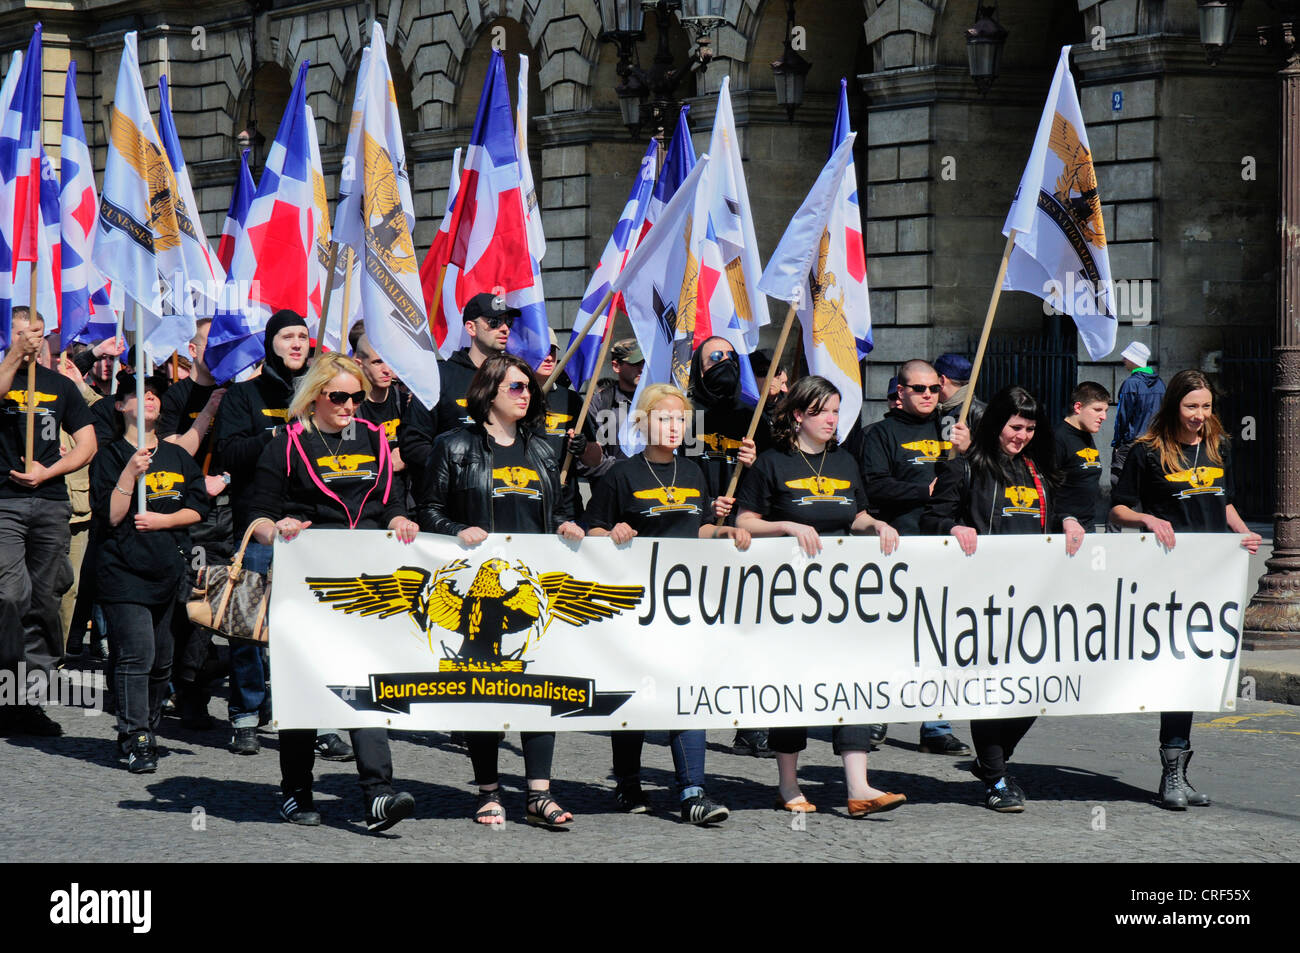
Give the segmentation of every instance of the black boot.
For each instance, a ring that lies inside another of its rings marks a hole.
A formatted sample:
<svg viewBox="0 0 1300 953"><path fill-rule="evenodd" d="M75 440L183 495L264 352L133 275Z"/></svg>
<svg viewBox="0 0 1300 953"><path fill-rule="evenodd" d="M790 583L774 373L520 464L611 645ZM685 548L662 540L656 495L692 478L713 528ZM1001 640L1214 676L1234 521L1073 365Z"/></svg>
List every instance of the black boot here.
<svg viewBox="0 0 1300 953"><path fill-rule="evenodd" d="M1181 783L1188 806L1210 806L1212 802L1210 797L1206 794L1197 792L1191 785L1187 777L1187 766L1193 753L1190 749L1182 749L1178 757L1178 767Z"/></svg>
<svg viewBox="0 0 1300 953"><path fill-rule="evenodd" d="M1162 807L1173 810L1185 810L1189 803L1182 771L1184 754L1191 754L1186 749L1170 747L1161 747L1160 753L1163 769L1158 791L1159 802Z"/></svg>

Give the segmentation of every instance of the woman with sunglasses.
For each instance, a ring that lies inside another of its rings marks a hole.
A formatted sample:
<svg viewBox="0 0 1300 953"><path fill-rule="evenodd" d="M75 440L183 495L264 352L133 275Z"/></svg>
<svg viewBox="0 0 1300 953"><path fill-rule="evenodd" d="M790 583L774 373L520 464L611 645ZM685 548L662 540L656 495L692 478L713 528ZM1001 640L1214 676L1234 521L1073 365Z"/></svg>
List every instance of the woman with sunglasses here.
<svg viewBox="0 0 1300 953"><path fill-rule="evenodd" d="M276 536L289 543L304 529L388 529L403 543L411 543L419 527L407 517L400 481L395 481L388 443L383 428L355 416L366 396L363 371L353 359L334 351L320 355L299 381L288 409L288 426L274 437L259 459L250 492L250 514L258 523L253 534L260 543L272 545ZM391 757L386 729L370 728L350 731L365 807L366 829L383 832L413 813L415 801L410 794L393 790ZM312 793L316 730L282 730L279 735L283 796L280 815L291 823L310 826L321 824Z"/></svg>
<svg viewBox="0 0 1300 953"><path fill-rule="evenodd" d="M1073 555L1081 547L1085 533L1079 518L1056 512L1055 490L1060 481L1056 465L1054 436L1043 405L1021 387L1011 386L1000 391L989 401L973 434L970 448L964 455L938 464L936 486L921 518L922 533L955 536L964 554L973 555L980 535L1046 534L1057 521L1063 522L1066 554ZM1014 750L1036 719L1032 717L972 720L970 733L977 754L971 770L985 785L985 807L1001 813L1022 813L1026 794L1006 772Z"/></svg>
<svg viewBox="0 0 1300 953"><path fill-rule="evenodd" d="M1110 520L1118 525L1152 532L1163 547L1174 548L1177 533L1240 533L1242 546L1255 555L1262 538L1247 527L1233 505L1234 486L1230 456L1231 442L1214 410L1214 394L1209 379L1198 370L1183 370L1174 376L1146 433L1133 444L1112 494ZM1189 806L1210 806L1211 798L1191 786L1185 771L1193 753L1190 748L1191 712L1162 712L1160 724L1160 754L1163 771L1157 794L1163 808L1183 811ZM1196 487L1196 493L1186 492L1191 485Z"/></svg>
<svg viewBox="0 0 1300 953"><path fill-rule="evenodd" d="M477 546L491 533L555 533L566 540L581 541L585 532L572 520L566 496L561 492L556 456L536 428L545 420L546 404L529 366L513 355L501 354L486 358L471 382L465 400L474 425L442 435L435 443L429 476L416 487L416 501L421 529L456 537L466 546ZM529 823L554 829L571 824L574 815L560 806L549 793L555 732L523 732L521 736L527 782L526 818ZM473 820L484 825L504 825L498 770L500 732L466 732L466 739L479 793Z"/></svg>
<svg viewBox="0 0 1300 953"><path fill-rule="evenodd" d="M657 538L730 539L741 552L749 548L750 533L735 527L713 525L713 516L729 516L735 500L721 497L712 500L699 467L690 459L679 454L692 408L685 394L672 384L654 384L645 388L636 410L636 420L648 443L644 451L615 464L597 486L587 512L591 537L610 537L618 546L638 536ZM709 798L704 790L705 732L699 729L669 731L682 820L697 825L722 822L730 815L727 808ZM645 731L616 731L611 733L617 802L626 813L646 813L649 805L640 785L641 755Z"/></svg>
<svg viewBox="0 0 1300 953"><path fill-rule="evenodd" d="M841 395L832 383L818 375L799 379L781 403L776 413L773 437L776 446L762 453L743 479L737 499L737 527L756 537L794 536L803 552L812 558L822 551L822 536L877 534L882 554L890 555L899 543L896 530L867 513L867 500L856 460L847 452L839 449L836 441ZM841 756L847 786L849 815L856 818L894 809L906 802L906 796L873 788L867 778L867 754L871 747L870 725L835 726L832 731L833 751ZM817 809L800 791L797 777L798 755L806 746L808 729L800 727L770 728L767 742L776 753L779 775L777 809L800 813L812 813Z"/></svg>

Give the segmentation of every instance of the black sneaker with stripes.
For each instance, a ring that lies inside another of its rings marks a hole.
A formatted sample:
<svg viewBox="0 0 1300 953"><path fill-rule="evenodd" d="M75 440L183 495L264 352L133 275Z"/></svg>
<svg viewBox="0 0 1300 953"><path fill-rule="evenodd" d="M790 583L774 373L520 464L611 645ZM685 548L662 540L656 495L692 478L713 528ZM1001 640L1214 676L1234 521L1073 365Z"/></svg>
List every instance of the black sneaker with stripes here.
<svg viewBox="0 0 1300 953"><path fill-rule="evenodd" d="M321 815L315 809L310 791L290 792L286 794L280 808L280 814L283 819L291 823L303 826L319 826L321 822Z"/></svg>
<svg viewBox="0 0 1300 953"><path fill-rule="evenodd" d="M728 808L710 799L707 795L699 794L681 801L681 815L683 821L697 825L703 825L725 821L729 816Z"/></svg>
<svg viewBox="0 0 1300 953"><path fill-rule="evenodd" d="M405 791L394 794L376 796L371 801L366 811L366 826L368 830L376 832L388 830L402 820L411 816L414 810L415 802L414 797Z"/></svg>

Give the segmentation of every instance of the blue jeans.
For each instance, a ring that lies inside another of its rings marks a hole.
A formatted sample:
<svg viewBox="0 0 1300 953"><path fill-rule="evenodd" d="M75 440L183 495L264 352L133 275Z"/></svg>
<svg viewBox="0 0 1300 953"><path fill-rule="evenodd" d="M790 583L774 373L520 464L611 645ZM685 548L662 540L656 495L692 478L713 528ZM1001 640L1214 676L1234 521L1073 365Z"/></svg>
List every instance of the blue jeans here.
<svg viewBox="0 0 1300 953"><path fill-rule="evenodd" d="M264 646L246 642L232 642L230 649L229 716L233 728L256 727L263 716L270 716L271 700L267 677L267 662ZM245 553L244 568L253 572L265 573L270 568L272 547L251 541Z"/></svg>
<svg viewBox="0 0 1300 953"><path fill-rule="evenodd" d="M675 778L679 793L691 787L703 787L705 776L704 771L706 747L705 731L701 729L669 731L669 740L675 771ZM611 731L615 775L620 781L638 779L641 767L641 752L645 733L641 731Z"/></svg>
<svg viewBox="0 0 1300 953"><path fill-rule="evenodd" d="M922 723L920 734L922 739L938 738L952 733L951 724L946 721L929 721Z"/></svg>

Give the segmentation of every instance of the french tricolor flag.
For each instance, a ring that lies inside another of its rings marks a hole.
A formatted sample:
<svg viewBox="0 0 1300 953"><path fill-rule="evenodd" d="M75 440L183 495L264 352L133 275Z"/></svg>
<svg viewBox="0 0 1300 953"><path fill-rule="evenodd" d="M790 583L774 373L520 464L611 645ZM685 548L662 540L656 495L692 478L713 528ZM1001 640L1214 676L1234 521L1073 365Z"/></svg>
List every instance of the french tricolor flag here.
<svg viewBox="0 0 1300 953"><path fill-rule="evenodd" d="M846 265L844 310L855 338L859 360L863 360L873 347L864 244L855 167L851 157L841 184L839 199L827 226L844 230L846 241ZM847 98L847 80L842 77L839 104L832 140L831 155L852 132L850 127Z"/></svg>
<svg viewBox="0 0 1300 953"><path fill-rule="evenodd" d="M25 55L17 63L17 53L6 80L4 93L9 96L0 123L0 346L9 347L12 310L16 300L15 278L18 263L36 261L38 257L40 223L41 147L40 139L41 77L41 25L37 24Z"/></svg>
<svg viewBox="0 0 1300 953"><path fill-rule="evenodd" d="M92 329L93 296L103 288L104 281L90 262L98 205L93 166L86 141L76 90L77 63L72 60L67 71L62 127L60 168L61 184L58 198L62 248L61 267L62 272L60 342L64 350ZM108 305L107 295L101 294L101 306ZM102 310L111 318L111 310L103 306ZM105 337L112 336L115 328L111 327Z"/></svg>
<svg viewBox="0 0 1300 953"><path fill-rule="evenodd" d="M461 318L461 310L457 305L455 292L459 271L449 260L450 233L460 181L462 149L458 147L453 154L445 214L420 270L420 278L430 327L442 358L448 358L455 351L467 346Z"/></svg>
<svg viewBox="0 0 1300 953"><path fill-rule="evenodd" d="M568 346L572 347L576 337L603 301L639 240L654 186L658 149L657 140L651 139L622 212L584 294ZM566 366L574 386L579 388L600 370L596 363L608 320L612 319L622 307L620 295L615 297L593 323Z"/></svg>
<svg viewBox="0 0 1300 953"><path fill-rule="evenodd" d="M223 269L229 274L232 265L237 238L242 233L255 190L254 183L248 165L249 149L244 149L241 154L240 165L227 214L222 229L217 250L217 257Z"/></svg>

